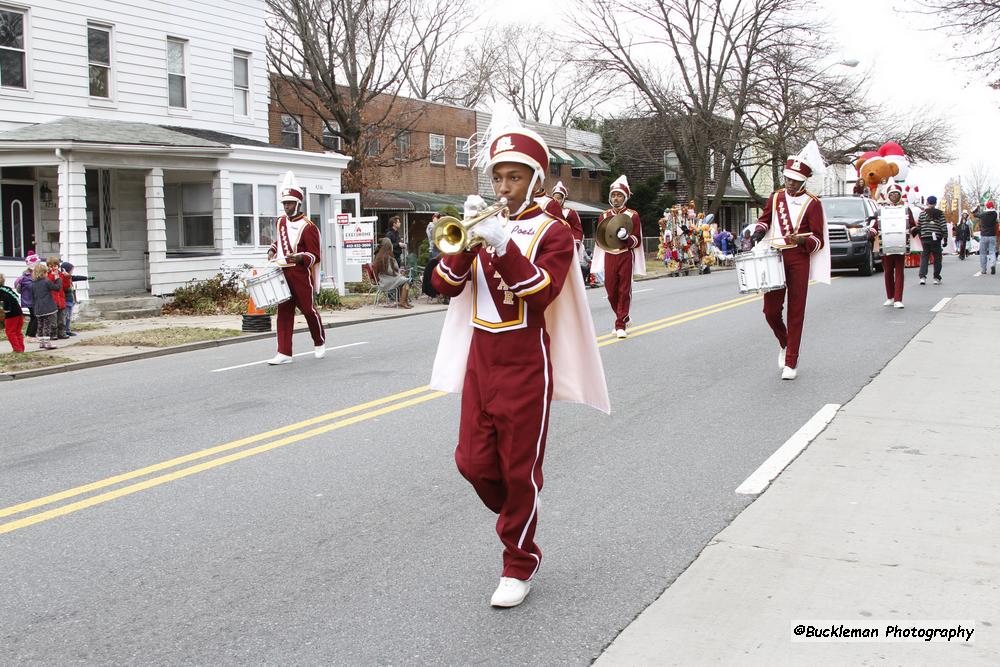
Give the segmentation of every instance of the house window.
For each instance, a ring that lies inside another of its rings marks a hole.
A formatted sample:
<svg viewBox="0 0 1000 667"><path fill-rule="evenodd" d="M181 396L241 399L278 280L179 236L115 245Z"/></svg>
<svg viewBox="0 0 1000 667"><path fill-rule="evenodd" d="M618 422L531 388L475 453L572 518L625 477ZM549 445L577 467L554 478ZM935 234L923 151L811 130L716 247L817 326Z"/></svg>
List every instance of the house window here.
<svg viewBox="0 0 1000 667"><path fill-rule="evenodd" d="M582 178L582 171L584 171L580 168L571 168L571 176L574 178Z"/></svg>
<svg viewBox="0 0 1000 667"><path fill-rule="evenodd" d="M92 97L111 98L111 27L94 24L88 24L88 51L89 73L89 92Z"/></svg>
<svg viewBox="0 0 1000 667"><path fill-rule="evenodd" d="M26 89L26 80L25 12L12 9L0 8L0 86L4 87Z"/></svg>
<svg viewBox="0 0 1000 667"><path fill-rule="evenodd" d="M588 178L592 180L598 180L601 178L601 174L598 171L594 170L588 170Z"/></svg>
<svg viewBox="0 0 1000 667"><path fill-rule="evenodd" d="M289 114L281 114L281 146L293 149L301 149L301 117Z"/></svg>
<svg viewBox="0 0 1000 667"><path fill-rule="evenodd" d="M253 186L249 184L233 184L234 237L237 245L246 246L254 246L254 227Z"/></svg>
<svg viewBox="0 0 1000 667"><path fill-rule="evenodd" d="M250 95L250 54L234 50L233 60L234 115L238 117L249 117L251 108Z"/></svg>
<svg viewBox="0 0 1000 667"><path fill-rule="evenodd" d="M376 157L380 155L381 151L380 139L377 137L373 137L368 140L366 154L370 157Z"/></svg>
<svg viewBox="0 0 1000 667"><path fill-rule="evenodd" d="M470 154L469 139L465 138L456 138L456 166L463 167L469 167L470 163Z"/></svg>
<svg viewBox="0 0 1000 667"><path fill-rule="evenodd" d="M167 42L168 97L168 103L169 107L186 109L188 107L187 94L186 60L187 54L187 41L168 37Z"/></svg>
<svg viewBox="0 0 1000 667"><path fill-rule="evenodd" d="M111 171L107 169L87 169L85 173L85 204L87 235L87 247L93 249L113 249L111 205L112 201L111 190Z"/></svg>
<svg viewBox="0 0 1000 667"><path fill-rule="evenodd" d="M411 146L411 132L405 130L398 133L395 140L397 156L399 158L404 158L408 156Z"/></svg>
<svg viewBox="0 0 1000 667"><path fill-rule="evenodd" d="M443 135L431 134L429 136L429 155L431 164L445 164L445 139Z"/></svg>
<svg viewBox="0 0 1000 667"><path fill-rule="evenodd" d="M341 147L340 126L336 121L323 121L322 140L322 145L326 150L340 151Z"/></svg>
<svg viewBox="0 0 1000 667"><path fill-rule="evenodd" d="M680 164L678 156L676 152L672 150L665 150L663 156L664 178L665 181L677 181L680 168Z"/></svg>
<svg viewBox="0 0 1000 667"><path fill-rule="evenodd" d="M555 177L559 177L561 174L561 164L554 160L550 160L549 171L549 175Z"/></svg>
<svg viewBox="0 0 1000 667"><path fill-rule="evenodd" d="M168 249L214 248L213 197L211 183L185 183L183 184L169 184L164 187L167 245Z"/></svg>
<svg viewBox="0 0 1000 667"><path fill-rule="evenodd" d="M260 246L268 246L276 240L276 233L275 218L277 214L277 203L276 187L272 185L257 185L258 212L258 241Z"/></svg>

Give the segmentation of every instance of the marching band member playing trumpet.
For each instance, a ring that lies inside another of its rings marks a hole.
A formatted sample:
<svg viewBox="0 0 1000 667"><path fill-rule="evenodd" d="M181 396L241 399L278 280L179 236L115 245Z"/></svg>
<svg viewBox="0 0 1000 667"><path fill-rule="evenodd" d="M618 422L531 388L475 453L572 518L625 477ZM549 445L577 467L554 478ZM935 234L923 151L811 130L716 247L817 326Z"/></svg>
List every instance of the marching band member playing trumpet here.
<svg viewBox="0 0 1000 667"><path fill-rule="evenodd" d="M580 273L575 269L573 239L569 226L543 211L531 196L548 171L548 149L539 135L512 122L492 128L476 165L490 173L496 197L508 200L509 221L500 214L488 215L469 229L468 237L485 245L443 255L431 278L435 289L451 299L434 365L431 388L461 393L461 416L455 458L460 473L470 482L484 504L499 516L495 527L504 548L502 576L490 603L497 607L514 607L525 600L542 558L535 538L551 399L584 403L609 413L607 389ZM466 219L474 218L486 205L479 196L471 196L466 203Z"/></svg>
<svg viewBox="0 0 1000 667"><path fill-rule="evenodd" d="M615 315L614 333L621 339L628 337L626 328L630 319L633 274L645 275L645 261L642 239L641 221L638 212L625 206L631 194L626 176L622 175L610 186L609 199L611 208L604 211L596 224L620 214L628 215L632 220L631 229L622 228L617 231L618 239L624 243L624 251L617 253L609 252L595 245L592 272L604 272L604 282L608 300Z"/></svg>
<svg viewBox="0 0 1000 667"><path fill-rule="evenodd" d="M762 214L758 219L752 238L755 244L767 237L770 244L781 250L786 282L786 288L765 293L763 299L763 313L780 345L778 363L784 380L794 380L796 376L809 280L830 283L830 258L824 212L820 200L805 189L805 182L809 177L822 171L825 167L815 141L811 141L799 155L788 157L783 172L786 188L775 191L768 199ZM787 327L782 316L786 294L788 302Z"/></svg>
<svg viewBox="0 0 1000 667"><path fill-rule="evenodd" d="M313 340L315 358L322 358L325 354L325 332L314 298L319 286L319 265L321 248L320 231L303 212L304 192L295 182L294 175L289 170L285 177L279 194L285 213L276 220L277 239L268 249L268 261L276 261L281 268L293 298L278 305L277 314L277 355L267 362L271 365L292 363L292 337L296 306L304 316Z"/></svg>

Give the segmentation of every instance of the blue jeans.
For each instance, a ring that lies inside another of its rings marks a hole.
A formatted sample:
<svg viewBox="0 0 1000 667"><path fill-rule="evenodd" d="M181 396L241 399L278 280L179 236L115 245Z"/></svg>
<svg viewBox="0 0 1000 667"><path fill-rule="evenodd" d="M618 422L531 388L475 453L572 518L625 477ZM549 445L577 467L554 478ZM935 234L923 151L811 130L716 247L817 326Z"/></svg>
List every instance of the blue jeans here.
<svg viewBox="0 0 1000 667"><path fill-rule="evenodd" d="M979 249L981 270L982 273L987 273L988 269L994 267L996 263L997 236L981 236Z"/></svg>
<svg viewBox="0 0 1000 667"><path fill-rule="evenodd" d="M66 306L63 313L64 317L64 331L66 335L70 335L71 331L70 327L71 321L71 317L74 305L74 303L67 301Z"/></svg>

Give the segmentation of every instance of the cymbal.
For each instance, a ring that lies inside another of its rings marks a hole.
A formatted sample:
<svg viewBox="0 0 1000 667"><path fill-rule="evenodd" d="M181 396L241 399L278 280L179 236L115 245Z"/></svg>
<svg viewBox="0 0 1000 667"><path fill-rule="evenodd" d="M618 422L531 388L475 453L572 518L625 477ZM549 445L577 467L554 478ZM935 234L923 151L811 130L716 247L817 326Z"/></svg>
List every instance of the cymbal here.
<svg viewBox="0 0 1000 667"><path fill-rule="evenodd" d="M632 219L630 215L624 213L620 213L602 221L597 225L594 238L596 245L600 247L606 252L614 254L622 252L626 249L627 240L618 239L618 231L621 229L630 229L632 225Z"/></svg>

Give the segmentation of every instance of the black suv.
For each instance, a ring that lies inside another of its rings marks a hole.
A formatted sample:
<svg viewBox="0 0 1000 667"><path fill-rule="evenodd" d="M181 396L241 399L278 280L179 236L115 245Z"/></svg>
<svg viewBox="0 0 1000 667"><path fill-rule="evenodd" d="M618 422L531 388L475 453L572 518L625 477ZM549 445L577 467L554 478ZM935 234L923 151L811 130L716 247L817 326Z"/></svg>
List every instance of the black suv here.
<svg viewBox="0 0 1000 667"><path fill-rule="evenodd" d="M831 196L821 198L828 229L831 259L831 265L833 269L857 268L861 275L870 276L876 271L876 264L881 265L881 257L877 255L873 249L873 240L870 240L868 230L878 214L879 208L871 198L856 196Z"/></svg>

